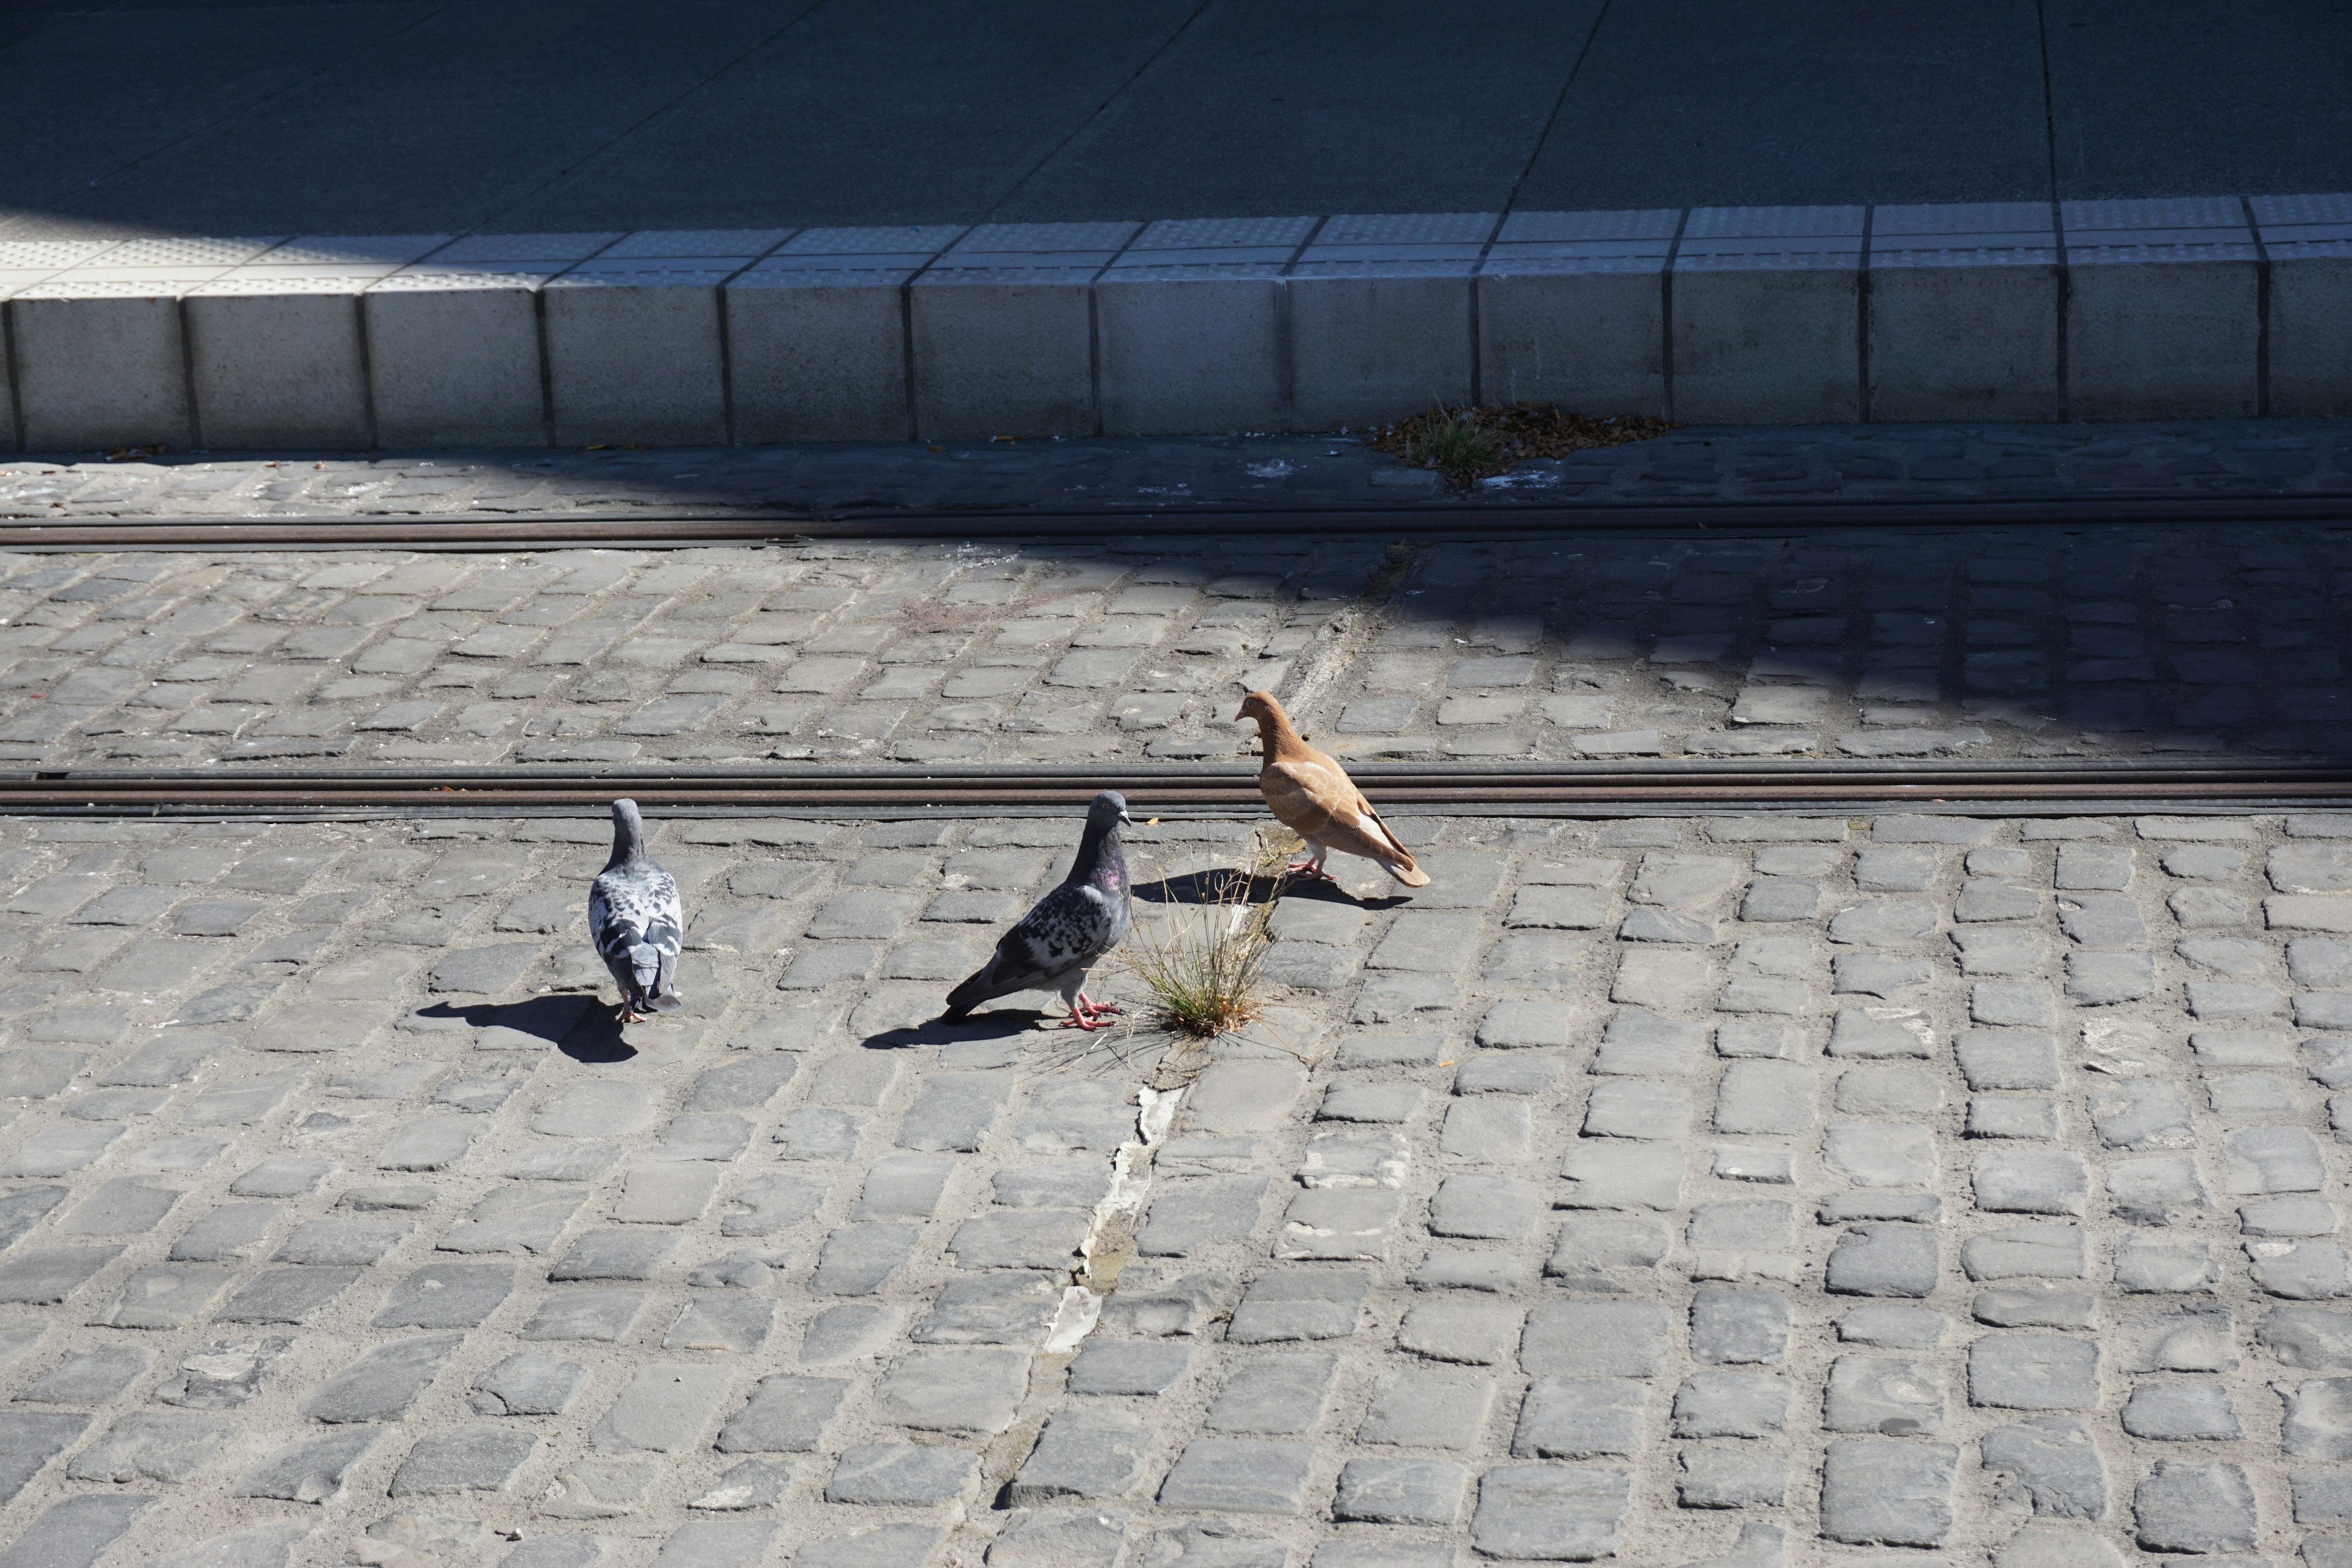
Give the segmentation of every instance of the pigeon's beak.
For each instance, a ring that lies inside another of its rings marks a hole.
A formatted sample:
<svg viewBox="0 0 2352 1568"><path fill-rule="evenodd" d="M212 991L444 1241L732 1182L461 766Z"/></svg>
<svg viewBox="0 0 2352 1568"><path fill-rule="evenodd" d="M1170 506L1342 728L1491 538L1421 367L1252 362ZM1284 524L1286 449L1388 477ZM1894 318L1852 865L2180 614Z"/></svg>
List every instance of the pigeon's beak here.
<svg viewBox="0 0 2352 1568"><path fill-rule="evenodd" d="M1127 811L1121 810L1118 816L1118 819L1122 825L1134 826L1134 820Z"/></svg>

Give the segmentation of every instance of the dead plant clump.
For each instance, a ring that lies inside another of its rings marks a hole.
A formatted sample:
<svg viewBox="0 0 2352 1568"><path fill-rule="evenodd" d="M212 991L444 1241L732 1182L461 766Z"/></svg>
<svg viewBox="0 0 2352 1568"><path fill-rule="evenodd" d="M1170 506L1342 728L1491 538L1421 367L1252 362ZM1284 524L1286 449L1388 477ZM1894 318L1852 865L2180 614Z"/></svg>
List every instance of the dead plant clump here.
<svg viewBox="0 0 2352 1568"><path fill-rule="evenodd" d="M1136 923L1121 958L1150 995L1158 1026L1195 1040L1210 1040L1255 1022L1265 1012L1265 963L1275 940L1269 927L1282 867L1291 850L1263 832L1255 840L1242 868L1210 874L1209 897L1198 904L1172 904L1161 920Z"/></svg>
<svg viewBox="0 0 2352 1568"><path fill-rule="evenodd" d="M1454 486L1464 489L1481 478L1501 474L1523 461L1562 457L1575 450L1653 439L1675 427L1664 420L1645 416L1592 416L1563 412L1551 404L1521 403L1507 405L1496 404L1450 409L1439 405L1397 424L1376 427L1366 437L1366 445L1408 464L1437 470Z"/></svg>

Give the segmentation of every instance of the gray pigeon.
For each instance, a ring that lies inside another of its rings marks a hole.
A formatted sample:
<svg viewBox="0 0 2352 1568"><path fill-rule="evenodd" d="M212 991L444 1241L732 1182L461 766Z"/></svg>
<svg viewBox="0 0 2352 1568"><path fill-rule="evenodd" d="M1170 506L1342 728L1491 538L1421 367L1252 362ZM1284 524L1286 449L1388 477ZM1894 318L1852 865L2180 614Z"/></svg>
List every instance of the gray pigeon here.
<svg viewBox="0 0 2352 1568"><path fill-rule="evenodd" d="M640 1021L650 1013L677 1010L683 1004L674 986L685 921L676 879L647 858L641 816L634 800L619 799L613 802L614 846L607 865L591 885L589 917L593 941L621 991L621 1020L625 1023Z"/></svg>
<svg viewBox="0 0 2352 1568"><path fill-rule="evenodd" d="M1125 938L1132 921L1131 889L1118 829L1130 821L1122 795L1107 790L1093 800L1076 854L1067 876L1001 939L989 963L950 992L942 1021L959 1022L982 1004L1021 991L1057 991L1070 1009L1069 1024L1086 1031L1103 1026L1103 1016L1119 1012L1118 1007L1091 1001L1082 990L1090 967Z"/></svg>

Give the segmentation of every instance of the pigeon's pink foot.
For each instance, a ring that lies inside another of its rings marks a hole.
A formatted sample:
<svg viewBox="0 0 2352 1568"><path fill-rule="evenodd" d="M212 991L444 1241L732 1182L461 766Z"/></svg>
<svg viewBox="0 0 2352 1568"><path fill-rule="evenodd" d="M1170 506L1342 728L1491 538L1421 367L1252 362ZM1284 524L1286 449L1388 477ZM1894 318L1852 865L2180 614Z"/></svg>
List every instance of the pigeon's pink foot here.
<svg viewBox="0 0 2352 1568"><path fill-rule="evenodd" d="M1074 1011L1091 1019L1097 1019L1108 1015L1118 1015L1124 1010L1118 1005L1093 1001L1082 992L1077 995L1074 1007Z"/></svg>
<svg viewBox="0 0 2352 1568"><path fill-rule="evenodd" d="M1065 1028L1075 1027L1084 1031L1090 1031L1108 1026L1097 1021L1087 1014L1074 1010L1068 1017L1056 1026Z"/></svg>
<svg viewBox="0 0 2352 1568"><path fill-rule="evenodd" d="M1286 874L1311 880L1318 879L1330 881L1337 879L1312 860L1300 860L1285 866Z"/></svg>

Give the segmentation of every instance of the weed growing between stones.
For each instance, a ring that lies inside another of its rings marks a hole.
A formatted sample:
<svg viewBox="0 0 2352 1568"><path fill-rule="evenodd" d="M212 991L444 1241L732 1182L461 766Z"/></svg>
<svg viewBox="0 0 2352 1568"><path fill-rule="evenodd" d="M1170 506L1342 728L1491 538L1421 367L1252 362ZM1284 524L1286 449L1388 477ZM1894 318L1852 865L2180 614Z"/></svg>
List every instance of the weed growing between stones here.
<svg viewBox="0 0 2352 1568"><path fill-rule="evenodd" d="M1264 1014L1265 962L1275 939L1268 926L1281 882L1281 868L1297 846L1286 836L1258 833L1244 868L1214 874L1205 884L1202 901L1172 905L1160 921L1135 925L1120 961L1150 993L1160 1026L1192 1040L1209 1040L1255 1022Z"/></svg>
<svg viewBox="0 0 2352 1568"><path fill-rule="evenodd" d="M1551 404L1521 403L1511 405L1490 404L1450 409L1441 404L1395 425L1374 427L1364 444L1412 466L1435 469L1457 489L1532 459L1562 457L1574 450L1654 438L1675 427L1664 420L1643 416L1595 417L1562 411Z"/></svg>

